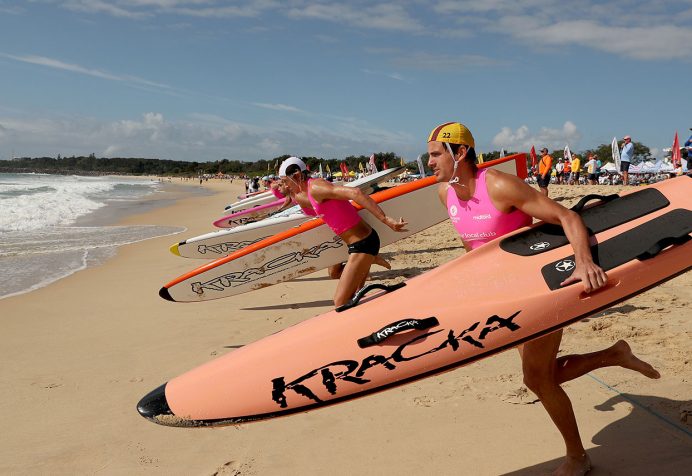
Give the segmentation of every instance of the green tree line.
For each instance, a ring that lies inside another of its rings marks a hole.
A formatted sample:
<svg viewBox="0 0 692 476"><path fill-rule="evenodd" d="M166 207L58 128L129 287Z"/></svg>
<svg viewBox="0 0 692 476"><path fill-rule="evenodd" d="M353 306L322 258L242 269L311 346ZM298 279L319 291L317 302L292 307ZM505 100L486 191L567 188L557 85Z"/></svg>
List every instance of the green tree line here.
<svg viewBox="0 0 692 476"><path fill-rule="evenodd" d="M283 155L268 160L262 159L253 162L225 159L207 162L184 161L144 158L97 158L93 153L88 156L54 157L25 157L8 160L0 160L0 172L19 172L109 174L149 175L164 176L197 176L201 174L223 174L256 176L276 173L281 162L290 155ZM326 159L315 157L302 157L311 170L317 171L321 162L324 172L328 168L333 172L340 171L340 163L345 163L349 170L359 171L361 163L365 168L370 158L366 156L349 156L342 159ZM398 166L402 161L401 157L392 152L375 153L375 161L378 168ZM408 164L414 169L415 164Z"/></svg>
<svg viewBox="0 0 692 476"><path fill-rule="evenodd" d="M173 176L197 176L201 174L219 174L258 176L275 174L280 164L288 155L283 155L270 159L261 159L254 162L224 159L215 161L205 162L144 158L97 158L94 153L88 156L54 157L41 157L33 158L25 157L8 160L0 160L0 172L28 172L78 174L115 174ZM340 171L340 163L345 163L349 170L359 172L361 163L364 169L370 160L369 156L347 156L342 159L326 159L315 157L301 157L312 171L317 171L321 163L325 173L329 167L332 172ZM375 161L378 169L399 166L403 159L393 152L380 152L375 154ZM590 153L594 153L604 164L612 161L610 144L602 144L597 147L577 153L584 159ZM652 158L650 150L646 145L634 141L634 164L638 163ZM499 159L500 151L483 152L484 161ZM414 160L404 163L409 171L417 173L419 168ZM562 148L551 152L553 159L563 158L564 153ZM427 167L428 153L422 155L423 162ZM515 153L510 151L507 155Z"/></svg>

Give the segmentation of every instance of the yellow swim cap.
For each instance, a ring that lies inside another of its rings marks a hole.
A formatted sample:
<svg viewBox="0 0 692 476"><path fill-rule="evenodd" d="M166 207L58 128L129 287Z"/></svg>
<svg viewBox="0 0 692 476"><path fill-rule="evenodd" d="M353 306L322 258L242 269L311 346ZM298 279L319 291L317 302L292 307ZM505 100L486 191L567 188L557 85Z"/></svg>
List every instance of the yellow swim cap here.
<svg viewBox="0 0 692 476"><path fill-rule="evenodd" d="M461 144L475 148L475 142L473 136L466 126L457 122L448 122L438 126L429 134L428 142L434 141L441 142L446 142L454 144Z"/></svg>

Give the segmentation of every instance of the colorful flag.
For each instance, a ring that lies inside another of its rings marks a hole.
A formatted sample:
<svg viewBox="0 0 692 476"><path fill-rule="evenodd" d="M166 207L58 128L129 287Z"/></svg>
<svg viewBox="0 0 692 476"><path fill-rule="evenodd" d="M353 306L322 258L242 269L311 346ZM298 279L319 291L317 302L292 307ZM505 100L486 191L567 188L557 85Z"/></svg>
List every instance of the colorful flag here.
<svg viewBox="0 0 692 476"><path fill-rule="evenodd" d="M477 158L478 160L478 164L482 164L484 161L483 155L484 154L480 153Z"/></svg>
<svg viewBox="0 0 692 476"><path fill-rule="evenodd" d="M535 175L537 159L535 148L532 144L531 150L530 148L531 166L531 173Z"/></svg>
<svg viewBox="0 0 692 476"><path fill-rule="evenodd" d="M400 166L403 167L405 166L405 162L403 157L400 157Z"/></svg>
<svg viewBox="0 0 692 476"><path fill-rule="evenodd" d="M566 145L564 150L564 154L563 156L565 160L571 162L572 160L572 155L568 145Z"/></svg>
<svg viewBox="0 0 692 476"><path fill-rule="evenodd" d="M348 170L346 165L345 162L341 162L340 167L340 169L344 178L348 176Z"/></svg>
<svg viewBox="0 0 692 476"><path fill-rule="evenodd" d="M386 170L388 168L387 165L386 161L384 159L383 162L383 170Z"/></svg>
<svg viewBox="0 0 692 476"><path fill-rule="evenodd" d="M672 153L671 158L672 164L674 169L676 169L682 165L681 158L681 153L679 143L678 135L677 131L676 131L672 148Z"/></svg>
<svg viewBox="0 0 692 476"><path fill-rule="evenodd" d="M364 169L363 164L362 162L359 162L359 171L362 173L364 173Z"/></svg>
<svg viewBox="0 0 692 476"><path fill-rule="evenodd" d="M618 172L620 171L620 153L618 144L617 139L618 138L614 137L611 144L611 150L613 161L615 165Z"/></svg>
<svg viewBox="0 0 692 476"><path fill-rule="evenodd" d="M375 156L373 153L370 157L369 162L369 166L371 173L375 173L378 172L377 167L375 161Z"/></svg>
<svg viewBox="0 0 692 476"><path fill-rule="evenodd" d="M505 152L504 148L501 148L500 155L499 157L502 158L506 157L505 156Z"/></svg>
<svg viewBox="0 0 692 476"><path fill-rule="evenodd" d="M327 173L328 175L332 175L332 173L328 163L327 162L326 167Z"/></svg>
<svg viewBox="0 0 692 476"><path fill-rule="evenodd" d="M419 170L419 175L420 173L421 177L425 177L425 171L424 166L421 155L420 154L417 158L417 162Z"/></svg>
<svg viewBox="0 0 692 476"><path fill-rule="evenodd" d="M323 169L322 167L322 163L320 160L319 167L319 174L321 178L324 177Z"/></svg>

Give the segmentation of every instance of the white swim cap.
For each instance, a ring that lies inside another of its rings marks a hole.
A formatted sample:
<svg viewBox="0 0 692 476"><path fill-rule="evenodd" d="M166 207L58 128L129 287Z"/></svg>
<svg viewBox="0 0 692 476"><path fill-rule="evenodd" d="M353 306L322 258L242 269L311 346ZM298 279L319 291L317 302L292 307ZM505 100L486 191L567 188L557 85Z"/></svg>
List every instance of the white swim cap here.
<svg viewBox="0 0 692 476"><path fill-rule="evenodd" d="M296 157L289 157L283 161L279 169L279 177L285 177L287 168L292 165L297 165L300 169L301 172L306 170L306 166L304 162L300 158Z"/></svg>

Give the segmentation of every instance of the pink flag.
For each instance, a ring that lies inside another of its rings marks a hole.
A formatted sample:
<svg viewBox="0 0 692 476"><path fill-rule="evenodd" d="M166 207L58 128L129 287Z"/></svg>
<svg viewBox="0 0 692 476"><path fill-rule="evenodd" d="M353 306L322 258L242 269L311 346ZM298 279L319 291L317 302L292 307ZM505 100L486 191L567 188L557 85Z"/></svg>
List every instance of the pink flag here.
<svg viewBox="0 0 692 476"><path fill-rule="evenodd" d="M370 157L369 162L371 173L375 173L378 171L376 165L375 160L375 156L373 153Z"/></svg>

